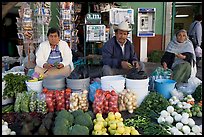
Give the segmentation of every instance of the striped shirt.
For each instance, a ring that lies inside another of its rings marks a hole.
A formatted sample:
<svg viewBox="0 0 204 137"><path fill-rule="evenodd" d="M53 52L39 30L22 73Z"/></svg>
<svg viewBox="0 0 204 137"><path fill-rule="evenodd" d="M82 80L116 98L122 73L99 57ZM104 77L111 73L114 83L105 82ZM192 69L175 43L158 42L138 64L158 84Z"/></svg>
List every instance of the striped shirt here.
<svg viewBox="0 0 204 137"><path fill-rule="evenodd" d="M59 50L59 48L60 47L56 46L55 49L51 49L51 50L50 54L48 58L48 63L50 64L52 64L55 65L53 64L57 62L58 63L62 62L62 58L61 53Z"/></svg>

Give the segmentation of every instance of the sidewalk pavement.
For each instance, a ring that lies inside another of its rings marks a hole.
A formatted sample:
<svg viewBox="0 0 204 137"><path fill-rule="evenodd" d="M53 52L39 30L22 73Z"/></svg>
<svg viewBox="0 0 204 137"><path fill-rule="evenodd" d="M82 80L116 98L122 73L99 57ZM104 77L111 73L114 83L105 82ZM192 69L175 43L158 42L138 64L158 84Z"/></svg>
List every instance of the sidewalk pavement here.
<svg viewBox="0 0 204 137"><path fill-rule="evenodd" d="M148 62L144 62L145 66L146 72L148 75L149 77L153 71L158 67L161 67L161 64L160 63ZM94 65L90 67L90 77L93 78L100 77L102 73L102 66L94 66ZM197 68L197 72L196 76L201 80L202 80L202 61L201 59L200 64L201 68Z"/></svg>
<svg viewBox="0 0 204 137"><path fill-rule="evenodd" d="M147 74L150 76L153 71L158 67L161 67L160 63L148 62L144 62ZM197 68L197 72L196 76L201 80L202 80L202 59L199 64L201 67L199 68Z"/></svg>

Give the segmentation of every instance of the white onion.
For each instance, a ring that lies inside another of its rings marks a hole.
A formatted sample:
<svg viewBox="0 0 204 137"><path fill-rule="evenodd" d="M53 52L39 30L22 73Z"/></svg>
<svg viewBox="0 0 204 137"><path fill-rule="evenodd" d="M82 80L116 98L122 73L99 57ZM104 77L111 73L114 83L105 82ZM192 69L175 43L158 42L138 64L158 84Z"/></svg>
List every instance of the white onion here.
<svg viewBox="0 0 204 137"><path fill-rule="evenodd" d="M197 134L198 133L200 133L200 127L198 125L194 125L192 128L192 131Z"/></svg>
<svg viewBox="0 0 204 137"><path fill-rule="evenodd" d="M191 132L187 135L197 135L195 133Z"/></svg>
<svg viewBox="0 0 204 137"><path fill-rule="evenodd" d="M185 118L189 118L189 114L185 112L183 114L182 112L182 117Z"/></svg>
<svg viewBox="0 0 204 137"><path fill-rule="evenodd" d="M176 114L174 117L175 121L181 121L182 117L181 114Z"/></svg>
<svg viewBox="0 0 204 137"><path fill-rule="evenodd" d="M183 124L188 124L189 120L188 122L188 118L184 117L183 118L182 116L181 121Z"/></svg>
<svg viewBox="0 0 204 137"><path fill-rule="evenodd" d="M165 118L161 116L157 119L158 124L159 123L165 122Z"/></svg>
<svg viewBox="0 0 204 137"><path fill-rule="evenodd" d="M170 115L166 110L162 110L160 114L161 114L162 117L166 117Z"/></svg>
<svg viewBox="0 0 204 137"><path fill-rule="evenodd" d="M10 135L16 135L16 132L15 131L11 131Z"/></svg>
<svg viewBox="0 0 204 137"><path fill-rule="evenodd" d="M180 130L181 128L182 130L183 124L184 123L179 122L177 123L176 124L176 128Z"/></svg>
<svg viewBox="0 0 204 137"><path fill-rule="evenodd" d="M173 106L169 106L168 105L167 110L169 113L173 113L174 111L174 107Z"/></svg>
<svg viewBox="0 0 204 137"><path fill-rule="evenodd" d="M185 125L182 127L182 132L183 130L184 134L189 134L190 132L191 131L189 126Z"/></svg>
<svg viewBox="0 0 204 137"><path fill-rule="evenodd" d="M170 124L172 124L174 120L173 117L169 116L168 115L165 119L166 122Z"/></svg>
<svg viewBox="0 0 204 137"><path fill-rule="evenodd" d="M172 116L176 116L174 115L179 114L175 111L171 113Z"/></svg>
<svg viewBox="0 0 204 137"><path fill-rule="evenodd" d="M189 120L188 125L192 127L195 125L195 121L191 118L190 119L189 117L188 122Z"/></svg>

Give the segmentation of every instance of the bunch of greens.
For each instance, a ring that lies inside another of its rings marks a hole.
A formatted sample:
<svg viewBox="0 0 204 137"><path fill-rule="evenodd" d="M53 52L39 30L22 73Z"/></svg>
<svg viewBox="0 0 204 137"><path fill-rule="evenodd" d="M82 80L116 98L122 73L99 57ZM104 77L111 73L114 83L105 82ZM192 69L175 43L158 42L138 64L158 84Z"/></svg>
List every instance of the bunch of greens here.
<svg viewBox="0 0 204 137"><path fill-rule="evenodd" d="M167 108L170 104L167 99L163 97L160 93L151 91L145 98L141 104L135 111L136 114L138 114L150 117L150 118L154 118L155 119L161 111Z"/></svg>
<svg viewBox="0 0 204 137"><path fill-rule="evenodd" d="M195 100L196 101L201 101L202 99L202 85L199 85L196 89L192 94L192 96Z"/></svg>
<svg viewBox="0 0 204 137"><path fill-rule="evenodd" d="M8 73L10 74L6 74L3 79L5 82L5 86L3 94L4 99L5 98L9 97L7 98L16 97L17 95L17 93L21 93L27 90L27 88L25 82L26 81L29 79L29 76L18 74Z"/></svg>

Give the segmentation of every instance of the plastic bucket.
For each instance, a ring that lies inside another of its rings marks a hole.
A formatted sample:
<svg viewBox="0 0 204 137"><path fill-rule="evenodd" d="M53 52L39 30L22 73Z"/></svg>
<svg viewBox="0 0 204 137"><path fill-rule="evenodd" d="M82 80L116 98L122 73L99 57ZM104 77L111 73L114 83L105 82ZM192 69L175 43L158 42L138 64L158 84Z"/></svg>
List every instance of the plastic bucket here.
<svg viewBox="0 0 204 137"><path fill-rule="evenodd" d="M71 88L73 92L77 91L75 92L85 90L89 91L90 80L89 76L88 78L82 79L70 79L66 78L66 84L67 82L66 86L67 88Z"/></svg>
<svg viewBox="0 0 204 137"><path fill-rule="evenodd" d="M27 90L28 92L31 91L42 92L43 87L42 84L42 79L41 81L31 82L26 81Z"/></svg>
<svg viewBox="0 0 204 137"><path fill-rule="evenodd" d="M66 87L66 78L63 76L60 75L56 76L49 76L43 79L42 87L43 85L43 87L48 89L49 90L64 90Z"/></svg>
<svg viewBox="0 0 204 137"><path fill-rule="evenodd" d="M155 83L155 90L161 94L167 99L169 99L171 97L171 93L174 89L175 87L176 81L169 79L158 79L154 81Z"/></svg>
<svg viewBox="0 0 204 137"><path fill-rule="evenodd" d="M136 79L137 80L133 79L127 79L126 77L126 88L145 88L149 86L149 78L145 79L138 80Z"/></svg>
<svg viewBox="0 0 204 137"><path fill-rule="evenodd" d="M126 89L128 89L135 93L137 98L136 97L137 101L137 105L140 106L140 105L144 99L149 93L148 89L149 83L149 79L150 78L137 80L133 79L127 79L126 77Z"/></svg>
<svg viewBox="0 0 204 137"><path fill-rule="evenodd" d="M102 90L109 91L113 90L118 93L122 92L124 90L125 86L125 78L121 75L116 75L114 76L105 76L101 77L101 86Z"/></svg>

